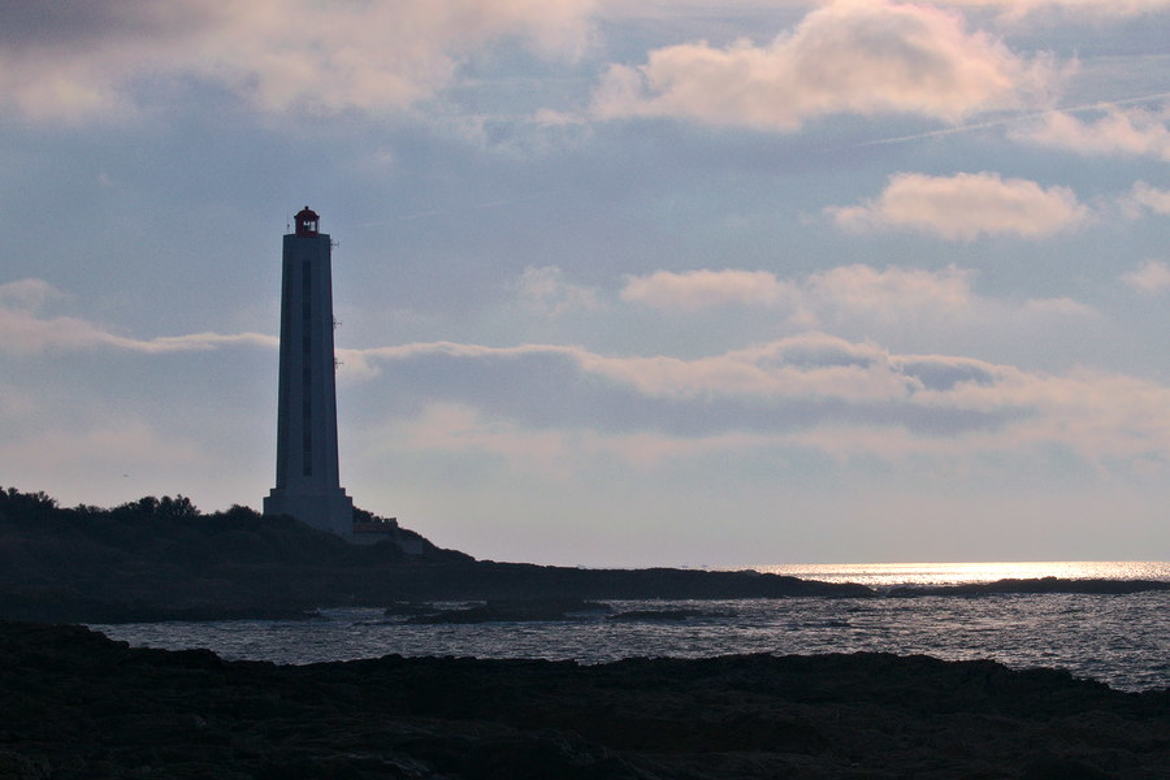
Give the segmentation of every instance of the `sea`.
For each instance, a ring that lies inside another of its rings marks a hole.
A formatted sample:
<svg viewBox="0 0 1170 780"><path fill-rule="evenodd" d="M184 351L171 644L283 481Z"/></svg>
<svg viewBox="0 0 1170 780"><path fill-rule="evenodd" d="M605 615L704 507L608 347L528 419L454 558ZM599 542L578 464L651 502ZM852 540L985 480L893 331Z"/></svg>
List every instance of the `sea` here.
<svg viewBox="0 0 1170 780"><path fill-rule="evenodd" d="M739 653L802 654L869 652L923 654L947 660L993 659L1013 668L1054 667L1128 691L1170 688L1170 590L1125 595L1069 594L892 597L885 594L892 588L986 582L1009 578L1042 578L1170 581L1170 562L994 562L990 563L907 563L775 565L740 567L808 579L866 584L879 592L878 598L802 598L683 601L608 600L612 613L582 612L562 621L416 625L372 608L321 609L319 617L307 620L244 620L90 625L94 629L131 645L170 649L207 648L225 658L300 664L379 657L385 655L573 660L591 665L631 657L706 657ZM613 613L658 613L614 621ZM439 607L460 607L463 603L441 603Z"/></svg>

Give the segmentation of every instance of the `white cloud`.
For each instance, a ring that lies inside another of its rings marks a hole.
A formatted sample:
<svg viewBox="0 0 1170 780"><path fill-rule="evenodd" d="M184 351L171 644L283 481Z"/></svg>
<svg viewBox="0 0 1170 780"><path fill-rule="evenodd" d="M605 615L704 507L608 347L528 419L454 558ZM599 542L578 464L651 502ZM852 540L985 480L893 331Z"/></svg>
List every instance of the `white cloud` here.
<svg viewBox="0 0 1170 780"><path fill-rule="evenodd" d="M1153 111L1137 108L1126 109L1110 106L1101 117L1091 121L1084 121L1069 113L1055 112L1047 114L1036 124L1012 133L1013 139L1065 149L1088 155L1113 155L1148 156L1170 161L1170 129L1167 125L1168 116L1165 110Z"/></svg>
<svg viewBox="0 0 1170 780"><path fill-rule="evenodd" d="M124 111L134 106L132 96L143 83L165 84L167 79L195 76L230 88L264 110L283 111L292 108L331 112L353 109L377 112L402 109L450 85L460 61L479 48L505 37L520 37L543 54L574 57L587 42L587 20L593 0L376 0L372 2L323 4L310 0L262 0L229 4L206 0L177 0L162 4L144 0L93 0L82 7L11 3L5 6L6 29L0 32L0 98L23 114L36 119L73 118Z"/></svg>
<svg viewBox="0 0 1170 780"><path fill-rule="evenodd" d="M882 362L875 362L851 353L850 346L833 337L814 335L728 352L721 355L687 360L667 356L618 358L587 355L579 357L582 369L628 385L645 395L662 398L700 398L722 396L754 396L815 397L859 400L863 398L874 400L901 397L906 391L905 381ZM808 353L818 357L825 353L846 356L840 363L809 366L791 363L788 358L793 351L803 359Z"/></svg>
<svg viewBox="0 0 1170 780"><path fill-rule="evenodd" d="M27 278L21 280L0 284L0 306L9 306L15 308L30 310L40 309L44 304L51 301L70 297L44 280L32 278Z"/></svg>
<svg viewBox="0 0 1170 780"><path fill-rule="evenodd" d="M612 65L595 92L592 111L600 118L639 116L684 118L711 124L791 131L814 117L840 113L867 115L910 113L954 122L978 111L1022 105L1024 94L1046 89L1055 76L1047 61L1024 61L987 34L966 32L958 15L924 5L897 4L884 0L842 0L810 12L791 34L783 34L764 47L742 40L724 49L701 42L652 50L645 66Z"/></svg>
<svg viewBox="0 0 1170 780"><path fill-rule="evenodd" d="M1011 235L1032 239L1042 238L1083 225L1092 215L1069 188L1056 186L1045 188L1033 181L1021 179L1003 179L997 173L981 172L939 177L913 173L900 173L892 176L879 197L856 206L830 207L825 210L839 226L847 230L906 229L935 234L949 240L972 240L982 236Z"/></svg>
<svg viewBox="0 0 1170 780"><path fill-rule="evenodd" d="M857 358L857 351L870 349L822 334L810 334L707 358L685 359L668 356L605 356L574 346L528 344L512 347L492 347L452 342L434 342L346 351L347 359L359 359L370 365L385 361L406 361L440 357L462 360L493 361L497 360L552 359L566 362L583 372L620 383L652 398L693 398L723 396L815 395L823 393L833 397L854 397L858 392L885 397L904 390L904 379L891 376L885 367L870 365L869 359ZM821 371L808 371L788 365L785 356L796 355L800 361L819 360L822 355L830 355L829 362ZM877 372L866 379L860 375ZM377 375L376 368L366 375Z"/></svg>
<svg viewBox="0 0 1170 780"><path fill-rule="evenodd" d="M224 334L210 332L146 339L139 339L118 335L87 320L68 316L47 317L38 315L36 310L44 301L67 296L41 280L30 279L0 285L0 353L23 355L37 354L49 351L64 351L103 348L145 353L163 353L189 351L204 351L231 345L250 345L273 348L278 345L277 337L254 333Z"/></svg>
<svg viewBox="0 0 1170 780"><path fill-rule="evenodd" d="M756 11L784 8L808 8L829 4L833 0L602 0L601 11L606 18L616 19L629 18L675 18L692 15L708 20L713 12L739 8ZM1064 10L1103 15L1133 15L1170 9L1170 0L930 0L929 5L941 7L1002 9L1006 13L1021 15L1046 10Z"/></svg>
<svg viewBox="0 0 1170 780"><path fill-rule="evenodd" d="M1062 317L1099 317L1099 312L1090 306L1066 297L1058 298L1030 299L1025 302L1024 307L1025 312L1041 315L1052 315Z"/></svg>
<svg viewBox="0 0 1170 780"><path fill-rule="evenodd" d="M1154 260L1148 260L1139 267L1122 275L1121 280L1137 291L1148 294L1155 294L1163 292L1170 288L1170 267L1165 262Z"/></svg>
<svg viewBox="0 0 1170 780"><path fill-rule="evenodd" d="M859 322L871 326L901 324L928 327L984 327L991 323L1007 324L1022 328L1047 322L1066 322L1071 318L1091 318L1099 316L1093 308L1068 298L1028 299L1016 302L989 298L978 294L972 287L974 272L952 266L938 270L890 267L882 269L856 263L785 280L765 271L710 270L679 273L660 271L642 277L628 277L620 296L628 302L666 312L691 313L724 305L767 307L786 317L791 326L833 328Z"/></svg>
<svg viewBox="0 0 1170 780"><path fill-rule="evenodd" d="M728 269L681 272L658 271L645 277L629 276L621 293L622 300L661 310L692 312L717 306L734 305L766 306L786 310L801 321L814 322L823 317L841 315L874 315L885 318L909 311L944 310L953 314L972 305L971 272L952 267L937 271L895 268L877 269L862 264L838 267L797 279L781 279L771 272Z"/></svg>
<svg viewBox="0 0 1170 780"><path fill-rule="evenodd" d="M1170 456L1170 388L1124 376L1078 371L1057 377L959 356L895 354L877 345L813 332L699 357L603 354L582 347L542 344L495 347L453 342L420 343L338 351L357 378L373 381L385 370L393 375L394 396L408 408L428 410L405 426L409 448L490 453L531 470L562 474L562 466L583 452L599 458L616 455L643 466L734 447L815 446L836 454L854 450L893 458L915 453L968 453L1062 445L1095 459ZM935 304L938 311L978 311L992 304L972 291L969 272L951 268L938 272L846 266L791 282L773 281L820 311L880 313ZM0 307L0 342L8 352L32 353L66 349L118 349L153 354L240 344L275 347L275 338L257 334L204 334L146 339L119 337L86 321L66 317L38 318L31 312ZM93 441L130 452L155 446L139 430L123 442L95 432ZM1060 300L1023 303L1060 316L1082 315L1079 303Z"/></svg>
<svg viewBox="0 0 1170 780"><path fill-rule="evenodd" d="M1017 19L1041 12L1050 11L1061 11L1093 16L1110 17L1123 17L1163 11L1170 8L1170 0L935 0L936 4L962 7L1002 9L1004 18Z"/></svg>
<svg viewBox="0 0 1170 780"><path fill-rule="evenodd" d="M1127 376L1079 369L1057 376L959 356L894 354L878 346L812 333L695 359L664 356L609 356L574 347L539 345L498 348L452 343L412 344L366 351L370 360L394 364L396 393L416 393L430 404L454 404L458 414L443 413L442 436L428 423L429 447L491 451L519 458L531 436L543 458L575 458L583 452L618 454L644 464L736 446L799 446L844 456L863 454L887 458L939 455L977 458L994 453L1038 454L1056 445L1109 469L1121 463L1170 463L1170 387ZM471 380L496 376L494 388L512 387L516 400L454 386L450 377L463 369ZM540 376L545 398L528 398L529 376ZM437 385L425 380L433 365Z"/></svg>
<svg viewBox="0 0 1170 780"><path fill-rule="evenodd" d="M464 361L520 361L527 358L564 360L586 374L607 378L649 397L683 399L726 397L812 397L860 400L886 400L905 397L923 387L918 379L902 370L885 351L872 344L852 342L822 333L808 333L707 357L687 359L664 356L606 356L573 346L528 344L512 347L492 347L451 342L418 343L353 351L372 361L408 361L441 357Z"/></svg>
<svg viewBox="0 0 1170 780"><path fill-rule="evenodd" d="M453 342L418 343L339 351L355 378L374 382L384 370L393 376L394 396L405 408L425 412L395 417L407 448L493 454L534 473L569 474L575 457L618 457L643 466L740 447L812 447L834 454L864 453L886 457L939 453L960 456L1063 445L1091 460L1163 458L1170 462L1170 388L1125 376L1084 371L1050 375L959 356L896 354L874 344L812 332L700 357L604 354L581 347L547 344L495 347ZM872 317L907 308L936 306L938 312L971 311L986 317L992 304L971 290L970 273L955 268L938 272L846 266L791 282L774 281L820 312L861 312ZM116 349L152 354L244 344L274 347L276 339L258 334L203 334L147 339L119 337L86 321L66 317L39 318L29 311L0 307L0 346L20 355L67 349ZM36 444L37 462L49 469L54 447L106 448L129 460L158 446L142 426L113 430L98 429L75 440L52 434L3 445L10 448ZM1019 304L1018 310L1040 309L1046 316L1081 316L1084 307L1064 299ZM197 457L185 445L165 451L167 459ZM37 284L3 290L41 290Z"/></svg>
<svg viewBox="0 0 1170 780"><path fill-rule="evenodd" d="M792 290L768 271L724 270L698 270L679 273L661 270L645 277L629 276L620 294L623 300L662 309L696 310L729 304L744 305L774 305L790 297Z"/></svg>
<svg viewBox="0 0 1170 780"><path fill-rule="evenodd" d="M596 290L567 282L561 269L555 266L534 267L528 266L522 273L517 283L517 291L522 304L531 310L544 316L557 316L574 311L600 309L601 305Z"/></svg>
<svg viewBox="0 0 1170 780"><path fill-rule="evenodd" d="M1160 189L1140 181L1135 183L1128 195L1121 198L1122 207L1130 216L1137 217L1147 210L1160 215L1170 215L1170 189Z"/></svg>
<svg viewBox="0 0 1170 780"><path fill-rule="evenodd" d="M941 313L954 317L959 316L977 301L971 287L972 271L950 267L937 271L891 267L881 270L863 265L850 265L836 268L810 275L805 284L808 295L806 305L823 314L844 313L851 315L872 315L884 321L903 316L908 312L925 313Z"/></svg>

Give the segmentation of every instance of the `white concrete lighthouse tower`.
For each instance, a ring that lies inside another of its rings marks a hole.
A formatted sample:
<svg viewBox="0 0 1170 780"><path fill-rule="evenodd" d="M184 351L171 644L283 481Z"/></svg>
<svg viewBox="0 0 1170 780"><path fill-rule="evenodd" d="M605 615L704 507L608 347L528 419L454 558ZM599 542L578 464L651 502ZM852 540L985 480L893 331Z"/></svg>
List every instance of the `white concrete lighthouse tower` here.
<svg viewBox="0 0 1170 780"><path fill-rule="evenodd" d="M352 539L353 503L339 483L331 272L331 237L318 232L319 216L307 207L295 215L295 233L284 236L280 336L276 484L264 501L264 515L287 514L318 528Z"/></svg>

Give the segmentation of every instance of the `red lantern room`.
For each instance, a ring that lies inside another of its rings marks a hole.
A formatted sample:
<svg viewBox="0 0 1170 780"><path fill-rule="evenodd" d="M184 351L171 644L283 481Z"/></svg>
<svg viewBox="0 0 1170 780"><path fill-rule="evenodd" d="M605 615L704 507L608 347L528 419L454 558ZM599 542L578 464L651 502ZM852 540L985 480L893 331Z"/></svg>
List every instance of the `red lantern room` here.
<svg viewBox="0 0 1170 780"><path fill-rule="evenodd" d="M295 215L295 234L298 236L314 236L318 235L318 229L319 215L307 206Z"/></svg>

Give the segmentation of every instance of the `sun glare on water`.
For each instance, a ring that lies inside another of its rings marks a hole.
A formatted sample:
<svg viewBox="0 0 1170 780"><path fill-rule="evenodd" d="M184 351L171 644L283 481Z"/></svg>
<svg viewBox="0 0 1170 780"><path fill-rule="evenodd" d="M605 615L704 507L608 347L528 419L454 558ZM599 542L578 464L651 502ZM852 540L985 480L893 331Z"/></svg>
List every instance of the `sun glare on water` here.
<svg viewBox="0 0 1170 780"><path fill-rule="evenodd" d="M979 582L989 582L1005 579L1029 579L1047 577L1069 579L1153 580L1170 582L1170 562L1045 561L1041 562L935 562L901 563L811 564L788 564L751 567L762 572L833 582L853 582L876 587L899 585L946 585Z"/></svg>

